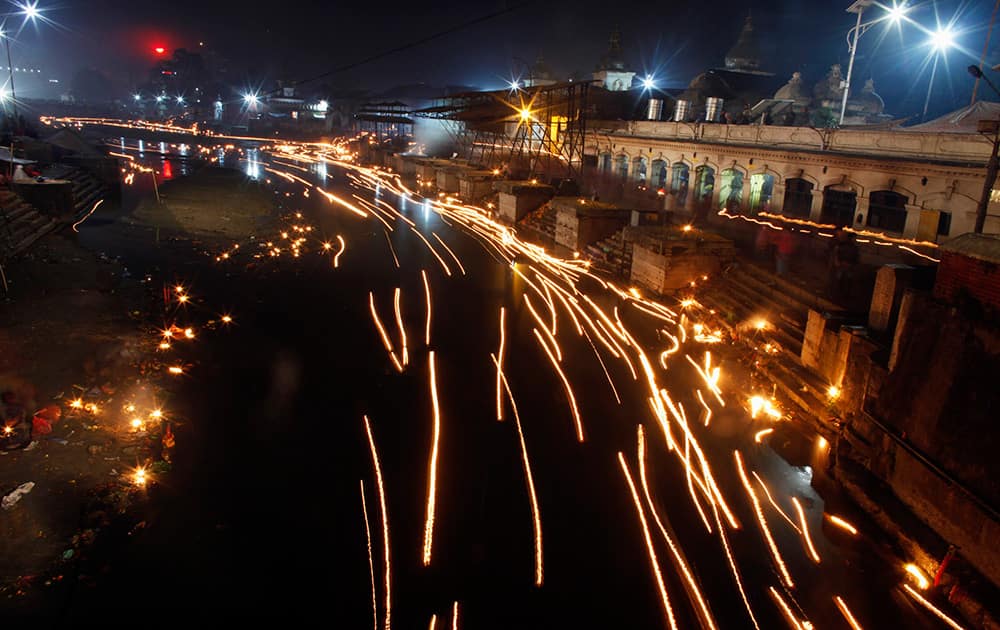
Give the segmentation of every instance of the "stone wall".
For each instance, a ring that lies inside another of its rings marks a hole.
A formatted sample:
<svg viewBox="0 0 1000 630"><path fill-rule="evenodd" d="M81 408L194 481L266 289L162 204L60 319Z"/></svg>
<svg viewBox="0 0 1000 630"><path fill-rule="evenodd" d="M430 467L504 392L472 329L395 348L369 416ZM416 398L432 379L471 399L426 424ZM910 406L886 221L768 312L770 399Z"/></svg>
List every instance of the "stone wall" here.
<svg viewBox="0 0 1000 630"><path fill-rule="evenodd" d="M960 292L965 292L985 307L995 312L1000 311L1000 267L995 263L966 256L953 252L944 251L942 255L934 288L934 296L940 300L954 301Z"/></svg>
<svg viewBox="0 0 1000 630"><path fill-rule="evenodd" d="M632 121L623 129L596 120L588 133L587 155L625 157L629 166L628 181L635 180L632 172L635 158L645 157L648 174L653 160L664 160L669 173L674 164L686 164L690 170L689 191L684 206L670 208L681 213L693 213L694 169L703 165L711 167L717 176L710 207L721 209L719 173L730 168L743 174L743 204L748 206L749 178L757 173L773 177L773 189L768 211L781 213L787 179L804 179L813 185L809 218L818 221L826 188L857 194L855 214L867 225L871 191L892 191L905 196L906 221L901 232L870 228L894 236L941 242L973 230L977 203L981 193L990 144L978 135L892 131L822 130L800 127L733 125ZM1000 203L991 203L985 232L1000 232ZM950 215L948 234L938 234L938 220L942 213Z"/></svg>

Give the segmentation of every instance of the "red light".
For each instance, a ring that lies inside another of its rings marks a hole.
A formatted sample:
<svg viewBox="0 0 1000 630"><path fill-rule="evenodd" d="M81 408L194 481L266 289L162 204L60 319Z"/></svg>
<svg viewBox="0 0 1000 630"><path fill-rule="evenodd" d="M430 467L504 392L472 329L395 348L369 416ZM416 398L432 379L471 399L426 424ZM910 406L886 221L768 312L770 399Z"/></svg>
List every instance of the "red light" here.
<svg viewBox="0 0 1000 630"><path fill-rule="evenodd" d="M164 46L158 46L154 48L154 52L159 55L160 55L164 54L166 50Z"/></svg>

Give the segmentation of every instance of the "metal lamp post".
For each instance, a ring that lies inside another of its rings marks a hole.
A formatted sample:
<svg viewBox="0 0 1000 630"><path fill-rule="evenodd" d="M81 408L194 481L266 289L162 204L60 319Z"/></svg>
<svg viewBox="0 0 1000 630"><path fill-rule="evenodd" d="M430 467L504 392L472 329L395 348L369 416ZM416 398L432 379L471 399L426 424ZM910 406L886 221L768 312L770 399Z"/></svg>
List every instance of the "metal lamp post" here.
<svg viewBox="0 0 1000 630"><path fill-rule="evenodd" d="M856 53L859 38L873 25L887 19L897 22L902 19L908 9L905 4L894 4L885 16L863 23L862 19L865 9L875 4L875 0L857 0L848 7L847 13L857 13L857 23L848 33L847 39L850 54L847 75L841 84L843 92L839 122L843 126L845 116Z"/></svg>
<svg viewBox="0 0 1000 630"><path fill-rule="evenodd" d="M993 187L1000 169L1000 161L997 156L1000 152L1000 120L980 120L977 129L980 133L992 135L992 153L987 163L986 176L982 192L977 208L976 220L974 229L975 233L983 233ZM983 79L1000 98L1000 91L997 87L982 71L977 65L970 65L967 69L970 74L978 80Z"/></svg>

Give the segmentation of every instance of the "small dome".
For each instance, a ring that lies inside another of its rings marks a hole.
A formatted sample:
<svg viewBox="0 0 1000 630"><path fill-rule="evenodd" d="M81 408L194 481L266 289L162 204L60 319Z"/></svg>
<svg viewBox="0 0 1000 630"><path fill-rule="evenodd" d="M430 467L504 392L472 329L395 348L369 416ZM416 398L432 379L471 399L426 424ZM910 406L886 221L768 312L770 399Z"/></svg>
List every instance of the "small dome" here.
<svg viewBox="0 0 1000 630"><path fill-rule="evenodd" d="M827 76L815 85L814 90L814 97L818 100L838 100L842 97L843 91L841 85L843 78L841 74L841 68L840 64L833 64Z"/></svg>
<svg viewBox="0 0 1000 630"><path fill-rule="evenodd" d="M682 96L683 99L696 103L701 103L708 97L714 97L728 99L732 97L733 93L732 88L724 78L713 72L709 71L696 76L690 83Z"/></svg>
<svg viewBox="0 0 1000 630"><path fill-rule="evenodd" d="M860 94L853 96L849 99L848 106L850 110L866 114L883 114L885 107L883 99L874 91L874 80L868 79Z"/></svg>
<svg viewBox="0 0 1000 630"><path fill-rule="evenodd" d="M774 96L775 99L792 100L799 103L808 102L809 98L799 72L794 72L790 80L785 85L778 89Z"/></svg>

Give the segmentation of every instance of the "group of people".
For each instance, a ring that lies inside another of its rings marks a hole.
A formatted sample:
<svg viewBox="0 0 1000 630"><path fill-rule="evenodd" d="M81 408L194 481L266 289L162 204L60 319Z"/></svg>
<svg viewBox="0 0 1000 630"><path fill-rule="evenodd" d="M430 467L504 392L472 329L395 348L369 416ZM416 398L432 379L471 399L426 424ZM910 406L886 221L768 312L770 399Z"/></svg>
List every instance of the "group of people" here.
<svg viewBox="0 0 1000 630"><path fill-rule="evenodd" d="M835 232L833 242L829 251L827 263L828 295L833 301L840 302L850 301L852 293L852 287L860 260L860 252L852 233L839 227ZM758 234L757 251L764 255L773 258L777 275L786 276L790 272L793 258L799 245L797 236L788 228L776 230L762 225Z"/></svg>

